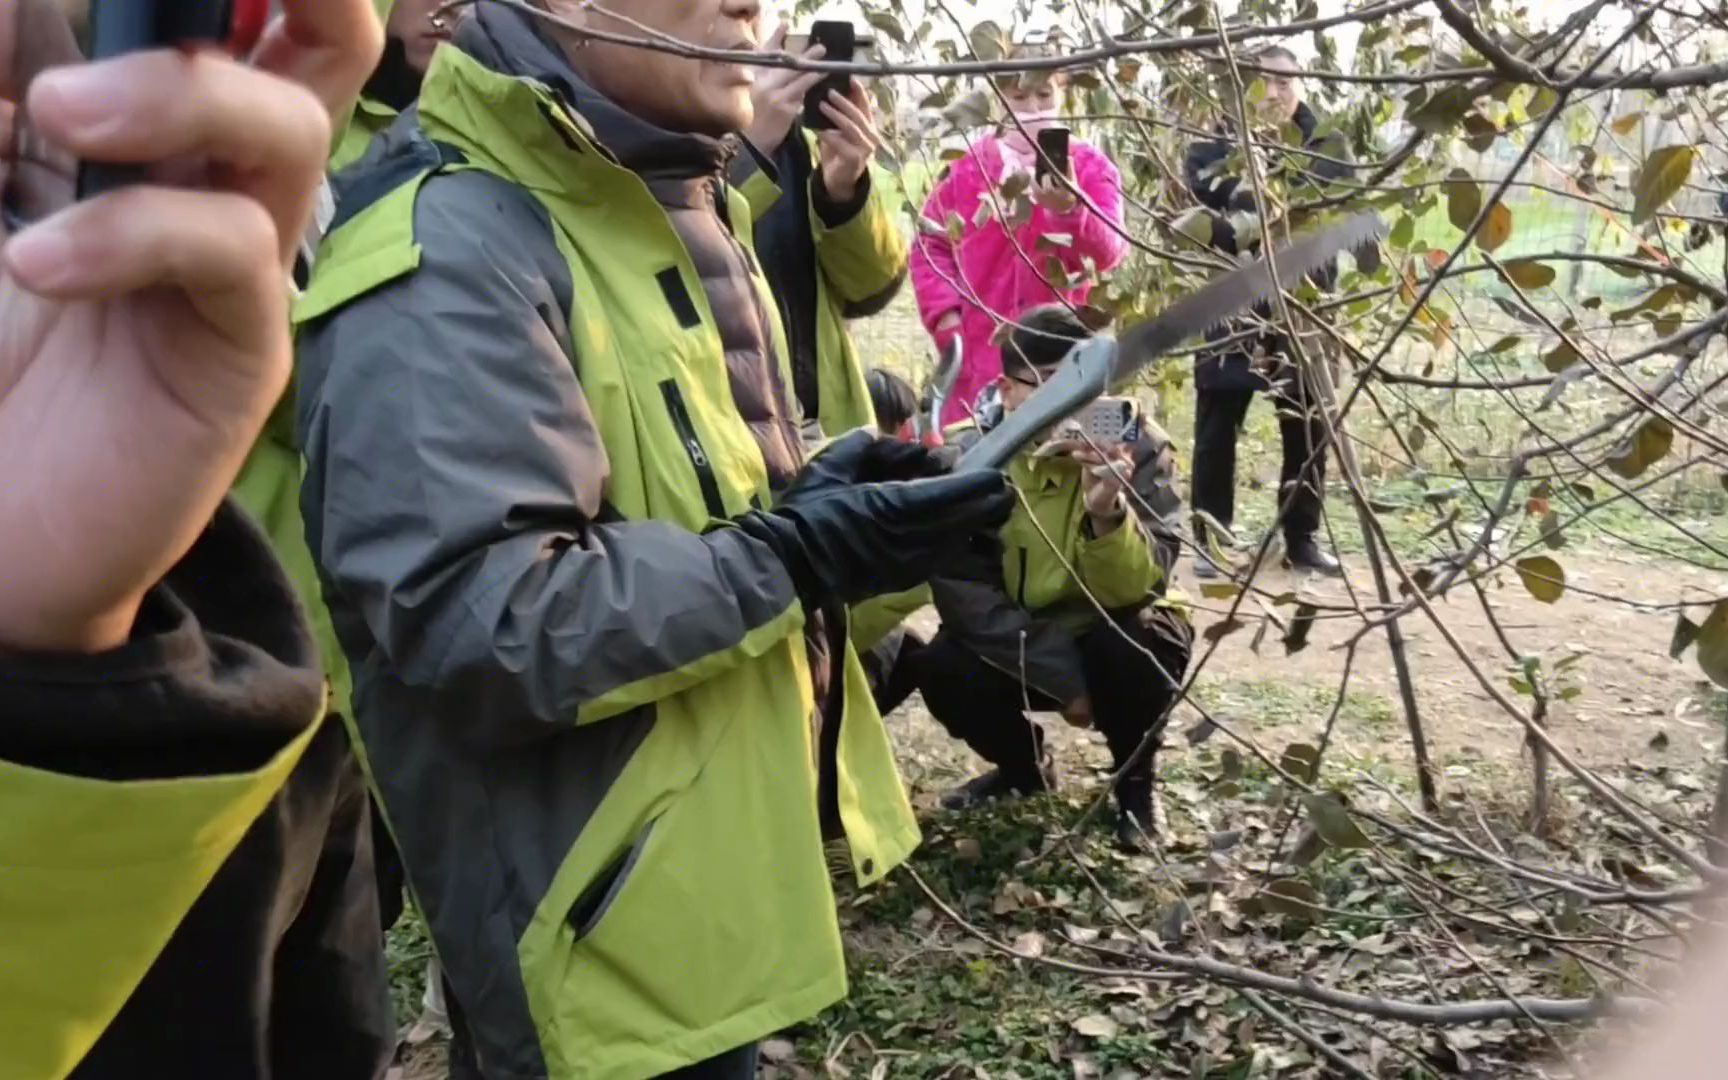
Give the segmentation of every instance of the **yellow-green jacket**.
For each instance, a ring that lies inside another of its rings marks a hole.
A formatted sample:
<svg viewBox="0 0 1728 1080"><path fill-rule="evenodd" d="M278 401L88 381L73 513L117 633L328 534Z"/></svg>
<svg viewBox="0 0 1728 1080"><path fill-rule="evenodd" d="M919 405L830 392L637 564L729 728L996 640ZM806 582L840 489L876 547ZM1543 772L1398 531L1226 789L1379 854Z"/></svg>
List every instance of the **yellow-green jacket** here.
<svg viewBox="0 0 1728 1080"><path fill-rule="evenodd" d="M413 885L490 1077L651 1076L731 1050L808 1017L845 994L845 974L823 841L825 823L844 835L859 879L877 881L914 849L919 835L855 654L842 649L843 713L818 716L802 611L783 566L725 520L770 502L768 447L785 448L784 370L751 370L760 416L747 423L737 397L719 327L758 316L778 349L778 321L760 276L740 276L739 310L719 311L657 184L620 164L620 154L683 153L682 138L629 119L586 87L516 12L482 4L435 61L422 89L417 125L396 125L349 183L375 198L345 200L297 309L307 529L354 678L355 716ZM722 188L718 161L708 183L682 183L683 211L730 222L729 243L748 253L750 216L743 198ZM818 760L833 779L828 816L819 807Z"/></svg>

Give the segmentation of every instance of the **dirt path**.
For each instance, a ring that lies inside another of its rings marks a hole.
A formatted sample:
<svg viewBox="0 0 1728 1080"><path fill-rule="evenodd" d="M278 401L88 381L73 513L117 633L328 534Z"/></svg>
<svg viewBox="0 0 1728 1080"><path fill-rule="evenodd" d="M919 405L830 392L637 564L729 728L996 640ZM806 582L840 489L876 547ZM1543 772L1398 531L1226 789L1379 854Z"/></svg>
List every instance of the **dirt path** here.
<svg viewBox="0 0 1728 1080"><path fill-rule="evenodd" d="M1705 711L1706 685L1691 658L1676 662L1667 655L1675 621L1674 612L1641 610L1590 598L1582 590L1656 603L1721 593L1721 576L1683 565L1567 553L1562 557L1570 588L1555 605L1539 602L1511 575L1490 593L1503 626L1519 648L1555 661L1573 651L1585 654L1571 671L1583 694L1557 708L1550 727L1559 744L1593 767L1694 765L1721 744L1717 727ZM1253 651L1254 623L1226 637L1198 683L1208 706L1264 735L1273 748L1319 729L1342 672L1345 653L1338 646L1361 624L1353 619L1316 622L1306 649L1288 656L1274 628ZM1422 714L1436 760L1458 778L1519 767L1524 731L1487 694L1433 625L1419 614L1404 621ZM1339 733L1342 751L1408 763L1408 742L1386 635L1376 632L1363 641L1352 680L1353 708L1346 709ZM890 719L910 780L927 791L970 773L978 764L963 747L950 741L915 699ZM1462 588L1436 608L1485 675L1526 708L1530 702L1510 689L1508 660L1472 592ZM1062 746L1074 747L1094 767L1104 763L1099 739L1056 722L1046 725ZM1301 582L1279 569L1263 576L1269 591L1300 587L1322 599L1345 599L1342 583ZM1372 590L1372 579L1360 558L1346 560L1356 589ZM914 624L927 634L938 624L933 610L915 615ZM1185 707L1173 727L1186 728L1196 715ZM1208 610L1197 619L1202 630L1221 618ZM1222 610L1229 601L1203 600L1205 608ZM1192 578L1179 582L1192 596L1199 592Z"/></svg>

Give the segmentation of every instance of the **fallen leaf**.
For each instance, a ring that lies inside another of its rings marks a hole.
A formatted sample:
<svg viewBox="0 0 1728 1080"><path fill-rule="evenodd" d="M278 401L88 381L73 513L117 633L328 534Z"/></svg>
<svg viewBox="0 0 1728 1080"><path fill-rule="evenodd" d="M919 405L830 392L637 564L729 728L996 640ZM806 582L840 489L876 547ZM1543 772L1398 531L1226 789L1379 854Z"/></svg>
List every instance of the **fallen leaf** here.
<svg viewBox="0 0 1728 1080"><path fill-rule="evenodd" d="M1090 1014L1072 1022L1071 1026L1080 1035L1091 1038L1104 1039L1114 1038L1120 1031L1119 1024L1112 1017L1102 1014Z"/></svg>
<svg viewBox="0 0 1728 1080"><path fill-rule="evenodd" d="M1046 952L1047 940L1042 933L1035 931L1030 931L1018 936L1011 945L1012 951L1017 955L1029 958L1035 958L1042 957Z"/></svg>
<svg viewBox="0 0 1728 1080"><path fill-rule="evenodd" d="M1317 832L1332 846L1345 849L1370 847L1370 842L1347 809L1341 796L1334 793L1307 793L1301 799Z"/></svg>

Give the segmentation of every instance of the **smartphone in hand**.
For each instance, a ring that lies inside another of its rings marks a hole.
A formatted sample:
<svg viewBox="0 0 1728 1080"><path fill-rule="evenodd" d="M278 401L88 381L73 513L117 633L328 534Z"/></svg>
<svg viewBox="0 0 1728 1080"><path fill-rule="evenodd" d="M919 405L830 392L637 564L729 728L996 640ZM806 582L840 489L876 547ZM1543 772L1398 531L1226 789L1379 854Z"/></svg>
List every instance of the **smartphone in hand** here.
<svg viewBox="0 0 1728 1080"><path fill-rule="evenodd" d="M787 51L799 55L812 44L821 45L824 51L822 61L849 62L868 58L875 44L870 37L859 34L856 26L850 22L827 20L814 21L808 35L792 35L786 43ZM821 107L831 93L849 96L852 86L852 76L842 73L831 73L826 75L807 92L801 122L811 130L827 130L834 126Z"/></svg>
<svg viewBox="0 0 1728 1080"><path fill-rule="evenodd" d="M1051 177L1071 177L1070 143L1071 139L1070 130L1065 127L1049 127L1037 132L1038 159L1036 163L1035 180L1043 181Z"/></svg>
<svg viewBox="0 0 1728 1080"><path fill-rule="evenodd" d="M1052 434L1052 442L1078 441L1088 442L1106 450L1123 445L1132 445L1139 441L1142 428L1140 403L1136 398L1104 396L1096 399L1084 408L1058 424Z"/></svg>
<svg viewBox="0 0 1728 1080"><path fill-rule="evenodd" d="M98 0L90 6L89 59L100 60L151 49L202 44L220 45L236 55L245 56L258 41L269 15L269 0ZM76 197L82 201L144 179L144 171L140 166L103 163L83 163L78 170Z"/></svg>
<svg viewBox="0 0 1728 1080"><path fill-rule="evenodd" d="M97 0L89 5L87 24L74 26L60 0L4 0L0 10L0 122L0 161L0 222L11 231L45 217L77 199L86 199L144 179L146 173L140 167L107 163L79 163L66 150L46 138L34 127L25 105L34 77L49 68L158 48L212 44L246 56L260 38L270 13L270 0Z"/></svg>

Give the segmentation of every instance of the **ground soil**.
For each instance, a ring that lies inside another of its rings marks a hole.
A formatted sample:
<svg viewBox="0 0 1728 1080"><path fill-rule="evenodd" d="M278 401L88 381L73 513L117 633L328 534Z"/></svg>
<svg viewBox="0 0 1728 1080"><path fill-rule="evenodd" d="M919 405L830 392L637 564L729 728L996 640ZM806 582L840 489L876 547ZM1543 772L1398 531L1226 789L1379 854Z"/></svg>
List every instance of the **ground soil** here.
<svg viewBox="0 0 1728 1080"><path fill-rule="evenodd" d="M1706 714L1707 687L1693 662L1668 657L1676 613L1593 599L1580 590L1656 604L1720 592L1720 575L1676 563L1569 554L1564 559L1570 590L1554 605L1537 601L1513 577L1489 592L1503 628L1518 648L1556 658L1574 650L1587 654L1574 669L1584 694L1555 708L1549 730L1562 747L1593 768L1694 766L1720 749L1719 725ZM1456 780L1498 778L1524 767L1524 727L1493 700L1431 621L1418 613L1403 621L1418 705L1435 760ZM1308 689L1315 707L1284 712L1232 708L1229 694L1213 707L1265 735L1272 747L1320 730L1326 718L1322 707L1338 686L1345 658L1341 643L1362 625L1354 619L1316 622L1307 648L1288 656L1275 629L1253 650L1254 624L1225 637L1199 681L1251 698L1273 690ZM1338 733L1341 751L1407 764L1411 751L1386 634L1375 631L1363 639L1350 685L1355 694L1379 699L1384 705L1374 723L1362 723L1359 710L1348 711ZM916 697L889 720L909 779L924 794L972 772L979 764L964 747L947 738ZM1510 689L1507 656L1472 592L1462 588L1435 608L1470 659L1495 686L1527 710L1530 701ZM1100 738L1051 719L1047 727L1071 765L1103 766L1105 759ZM1261 576L1265 590L1295 589L1340 602L1348 597L1343 583L1296 579L1282 569ZM1351 584L1360 591L1373 588L1362 558L1346 558ZM1227 601L1205 600L1196 620L1201 630L1219 621ZM933 609L914 615L913 624L928 634L938 625ZM1172 723L1175 731L1199 719L1185 706ZM1184 753L1184 740L1172 738L1172 757ZM1193 579L1177 582L1198 597Z"/></svg>

